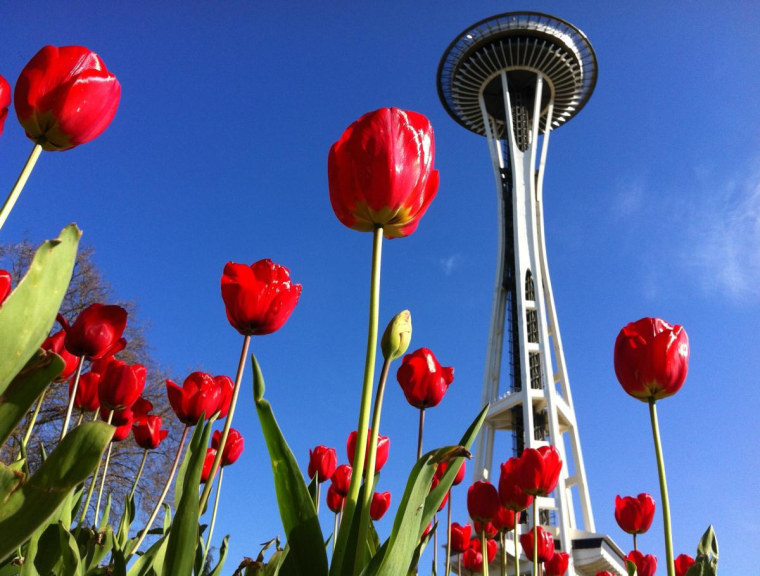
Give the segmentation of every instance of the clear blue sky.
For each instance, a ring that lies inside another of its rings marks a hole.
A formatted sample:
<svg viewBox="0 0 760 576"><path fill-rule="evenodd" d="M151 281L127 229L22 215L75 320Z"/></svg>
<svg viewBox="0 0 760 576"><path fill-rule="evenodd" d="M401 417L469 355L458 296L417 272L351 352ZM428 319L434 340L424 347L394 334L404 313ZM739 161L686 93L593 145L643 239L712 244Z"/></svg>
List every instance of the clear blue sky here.
<svg viewBox="0 0 760 576"><path fill-rule="evenodd" d="M621 326L645 315L685 325L692 345L690 374L680 394L659 404L677 551L693 554L699 535L713 522L721 544L721 574L751 574L757 568L752 546L760 537L756 506L760 453L757 326L760 307L760 150L757 65L760 7L754 2L576 3L541 1L519 5L477 1L356 3L46 2L31 1L6 5L0 23L0 72L13 84L22 67L43 44L82 44L99 53L122 84L122 101L113 123L98 140L65 153L45 153L0 238L4 243L26 236L36 242L55 236L69 221L79 223L100 267L122 298L136 300L158 360L178 375L197 369L233 375L242 339L226 322L218 284L226 261L250 262L267 257L287 266L304 287L301 301L284 330L252 343L268 383L267 394L293 450L305 468L308 449L317 444L336 446L343 462L346 435L355 428L362 369L371 236L345 229L331 213L325 169L328 149L350 123L365 112L389 105L428 115L436 132L436 166L441 172L440 193L413 236L385 243L381 322L405 307L413 311L413 348L429 346L443 364L456 367L455 380L440 407L429 412L425 447L454 442L477 412L481 391L496 252L496 196L485 140L454 124L438 101L434 78L440 56L456 34L480 19L509 10L540 10L570 21L587 34L599 58L599 83L584 111L552 135L544 190L548 256L597 526L627 550L632 544L613 521L614 496L650 492L660 501L646 406L622 393L612 370L612 345ZM249 367L235 425L246 437L246 452L226 476L216 540L231 532L230 574L244 555L255 556L259 544L280 533L268 459L252 405ZM383 433L391 437L391 456L378 487L392 492L394 512L415 453L416 415L393 381L386 395ZM9 189L31 148L11 111L0 144L0 185ZM641 549L664 558L659 514L651 531L639 540ZM466 521L465 486L454 492L455 521ZM391 514L377 528L388 534Z"/></svg>

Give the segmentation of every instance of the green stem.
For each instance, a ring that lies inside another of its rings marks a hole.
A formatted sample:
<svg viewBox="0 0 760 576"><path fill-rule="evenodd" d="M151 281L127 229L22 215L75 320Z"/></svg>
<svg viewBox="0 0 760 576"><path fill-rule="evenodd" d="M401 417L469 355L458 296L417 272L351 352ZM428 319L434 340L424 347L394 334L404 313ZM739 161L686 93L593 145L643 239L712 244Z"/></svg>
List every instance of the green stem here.
<svg viewBox="0 0 760 576"><path fill-rule="evenodd" d="M21 459L23 453L26 449L30 440L32 432L34 427L42 405L44 400L47 393L47 388L42 393L38 401L34 411L30 419L28 427L24 437L21 444L24 449L19 452L19 457L16 459Z"/></svg>
<svg viewBox="0 0 760 576"><path fill-rule="evenodd" d="M536 576L537 574L538 562L538 542L537 540L538 536L537 509L537 498L534 496L533 505L533 553L532 557L533 565L533 575Z"/></svg>
<svg viewBox="0 0 760 576"><path fill-rule="evenodd" d="M515 517L514 538L514 547L515 569L515 575L519 576L520 572L519 563L519 557L520 555L518 545L518 538L519 516L520 512L515 512L516 518Z"/></svg>
<svg viewBox="0 0 760 576"><path fill-rule="evenodd" d="M59 441L63 440L66 435L73 409L73 407L79 383L84 360L84 356L80 356L78 362L73 386L71 392L66 414L60 436Z"/></svg>
<svg viewBox="0 0 760 576"><path fill-rule="evenodd" d="M337 537L339 525L339 515L336 511L334 521L334 528L332 540L333 550L333 554L335 550L335 544Z"/></svg>
<svg viewBox="0 0 760 576"><path fill-rule="evenodd" d="M450 563L451 551L451 489L448 493L447 514L447 541L446 545L445 568L445 576L449 576L451 571Z"/></svg>
<svg viewBox="0 0 760 576"><path fill-rule="evenodd" d="M424 426L424 416L425 412L424 408L421 407L419 417L418 433L417 456L418 461L421 457L422 453L422 445Z"/></svg>
<svg viewBox="0 0 760 576"><path fill-rule="evenodd" d="M89 506L94 490L103 460L99 460L98 465L94 473L90 486L89 485L87 496L79 518L78 525L75 537L78 535L85 520ZM113 415L113 411L109 415L108 422L110 425ZM109 442L109 450L106 462L110 457L110 449L111 445ZM96 516L94 525L97 526L97 516ZM102 483L101 485L101 491L102 489ZM81 358L80 363L81 365Z"/></svg>
<svg viewBox="0 0 760 576"><path fill-rule="evenodd" d="M481 533L481 542L482 564L482 576L488 576L489 572L488 557L485 524Z"/></svg>
<svg viewBox="0 0 760 576"><path fill-rule="evenodd" d="M84 417L84 411L80 411L79 415L77 419L77 423L75 424L75 428L81 425L82 422Z"/></svg>
<svg viewBox="0 0 760 576"><path fill-rule="evenodd" d="M219 478L217 485L211 519L202 558L201 569L205 566L215 525L215 522L217 514L224 469L222 468L219 473Z"/></svg>
<svg viewBox="0 0 760 576"><path fill-rule="evenodd" d="M382 227L375 227L373 234L373 247L371 271L368 331L363 383L357 430L357 440L354 455L352 476L343 510L343 517L346 521L341 521L340 530L341 534L350 529L357 502L365 466L369 417L371 406L378 333L381 259L382 251ZM338 557L336 569L332 573L340 573L342 559Z"/></svg>
<svg viewBox="0 0 760 576"><path fill-rule="evenodd" d="M239 393L251 339L251 335L246 335L244 339L235 379L232 397L215 457L210 472L209 477L210 481L205 484L200 500L199 509L199 516L203 514L209 498L214 479L220 467L222 457L231 426Z"/></svg>
<svg viewBox="0 0 760 576"><path fill-rule="evenodd" d="M40 155L42 151L42 146L36 143L26 162L16 182L0 210L0 230L2 228L9 215L22 191Z"/></svg>
<svg viewBox="0 0 760 576"><path fill-rule="evenodd" d="M127 555L125 559L128 562L132 555L138 550L140 545L144 540L147 534L156 518L165 498L168 493L170 486L179 464L181 454L190 426L185 426L183 433L180 440L173 464L162 492L157 502L145 527L141 533L139 538Z"/></svg>
<svg viewBox="0 0 760 576"><path fill-rule="evenodd" d="M142 474L147 457L148 452L145 448L138 471L130 492L130 498L133 498L140 478Z"/></svg>
<svg viewBox="0 0 760 576"><path fill-rule="evenodd" d="M506 533L504 530L500 530L499 534L500 536L500 543L501 555L500 554L501 563L500 561L501 576L506 576L507 572L507 564L506 541Z"/></svg>
<svg viewBox="0 0 760 576"><path fill-rule="evenodd" d="M664 462L659 431L655 400L653 397L649 399L650 416L655 447L656 458L658 467L663 516L666 561L668 576L675 576L670 510Z"/></svg>
<svg viewBox="0 0 760 576"><path fill-rule="evenodd" d="M637 535L635 532L633 535L633 547L634 551L637 551Z"/></svg>
<svg viewBox="0 0 760 576"><path fill-rule="evenodd" d="M94 525L98 527L98 522L100 506L106 477L110 460L110 458L112 451L113 443L112 441L109 445L101 479L98 493L98 497L96 502L95 517Z"/></svg>

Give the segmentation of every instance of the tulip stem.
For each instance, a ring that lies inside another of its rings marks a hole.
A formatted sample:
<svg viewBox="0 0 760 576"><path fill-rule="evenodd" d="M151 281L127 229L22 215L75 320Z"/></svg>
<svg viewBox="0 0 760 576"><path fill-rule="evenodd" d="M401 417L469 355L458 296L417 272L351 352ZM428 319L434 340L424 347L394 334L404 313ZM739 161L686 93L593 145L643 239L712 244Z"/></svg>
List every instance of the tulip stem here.
<svg viewBox="0 0 760 576"><path fill-rule="evenodd" d="M40 155L42 151L42 146L36 143L26 162L16 182L0 210L0 230L2 228L9 215L22 191Z"/></svg>
<svg viewBox="0 0 760 576"><path fill-rule="evenodd" d="M77 392L84 360L84 356L80 356L78 362L73 384L70 395L68 406L59 440L61 442L67 433L67 431L72 413Z"/></svg>
<svg viewBox="0 0 760 576"><path fill-rule="evenodd" d="M424 419L425 409L421 407L419 417L418 433L417 456L417 460L421 459L422 451L422 445L424 426Z"/></svg>
<svg viewBox="0 0 760 576"><path fill-rule="evenodd" d="M220 467L223 454L226 444L231 426L239 393L243 374L250 345L251 335L246 335L244 339L235 378L232 396L217 450L212 466L209 473L209 480L205 485L200 499L199 510L199 517L203 514L208 501L215 476Z"/></svg>
<svg viewBox="0 0 760 576"><path fill-rule="evenodd" d="M520 576L519 559L520 555L518 545L518 538L519 516L520 512L515 512L516 516L515 520L514 535L514 547L515 569L515 576Z"/></svg>
<svg viewBox="0 0 760 576"><path fill-rule="evenodd" d="M373 233L373 246L371 272L367 343L362 390L357 431L357 440L352 463L353 470L348 492L344 505L343 517L347 521L341 521L340 530L341 534L350 529L358 500L361 482L364 474L367 445L368 428L371 405L378 334L379 314L380 279L383 230L381 226L376 226ZM339 547L336 569L332 573L340 573L341 569L343 551ZM346 537L338 539L342 542L348 541Z"/></svg>
<svg viewBox="0 0 760 576"><path fill-rule="evenodd" d="M675 576L670 510L664 462L662 451L656 407L656 403L654 398L649 398L650 417L654 441L656 457L658 468L661 497L662 504L666 561L668 576Z"/></svg>
<svg viewBox="0 0 760 576"><path fill-rule="evenodd" d="M633 547L634 551L637 551L637 535L635 532L633 535Z"/></svg>
<svg viewBox="0 0 760 576"><path fill-rule="evenodd" d="M501 575L506 576L507 572L507 564L506 541L506 530L500 530L500 541L501 553L500 557L501 561Z"/></svg>
<svg viewBox="0 0 760 576"><path fill-rule="evenodd" d="M26 449L31 438L32 432L34 427L42 405L44 400L47 393L47 388L42 393L38 401L34 411L29 421L28 427L24 437L21 444L24 450L20 450L18 459L21 459L23 453Z"/></svg>
<svg viewBox="0 0 760 576"><path fill-rule="evenodd" d="M112 453L113 441L109 445L103 469L103 476L102 474L98 493L98 497L96 503L95 515L94 522L94 526L98 527L98 520L101 501L103 491L106 477L109 465L111 453ZM112 411L109 415L109 421L111 416L113 413Z"/></svg>
<svg viewBox="0 0 760 576"><path fill-rule="evenodd" d="M451 551L451 489L448 493L447 512L447 539L445 557L445 576L449 576L451 571L450 563Z"/></svg>
<svg viewBox="0 0 760 576"><path fill-rule="evenodd" d="M215 522L217 514L224 469L222 468L219 473L219 478L217 485L214 502L211 520L209 525L209 529L203 553L202 561L200 565L202 570L206 563L212 537L215 526Z"/></svg>
<svg viewBox="0 0 760 576"><path fill-rule="evenodd" d="M146 461L148 452L145 448L138 471L130 492L130 498L133 498L136 490L137 485L141 477Z"/></svg>
<svg viewBox="0 0 760 576"><path fill-rule="evenodd" d="M537 509L537 498L534 496L533 505L533 553L532 557L533 565L533 572L534 576L538 575L537 574L538 564L538 536Z"/></svg>
<svg viewBox="0 0 760 576"><path fill-rule="evenodd" d="M481 531L481 543L482 565L482 576L488 576L489 572L488 554L486 534L485 521Z"/></svg>
<svg viewBox="0 0 760 576"><path fill-rule="evenodd" d="M168 493L170 486L179 464L181 454L190 426L185 426L183 433L180 440L173 464L162 492L156 504L146 525L137 541L133 546L130 552L126 555L125 562L128 562L132 555L138 550L140 545L144 540L147 534L156 518L165 498Z"/></svg>

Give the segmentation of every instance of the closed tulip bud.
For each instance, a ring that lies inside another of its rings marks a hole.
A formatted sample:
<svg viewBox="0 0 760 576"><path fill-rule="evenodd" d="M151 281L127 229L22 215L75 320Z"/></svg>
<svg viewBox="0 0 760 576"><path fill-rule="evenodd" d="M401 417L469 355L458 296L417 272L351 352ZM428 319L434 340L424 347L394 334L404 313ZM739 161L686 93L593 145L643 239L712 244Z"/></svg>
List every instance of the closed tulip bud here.
<svg viewBox="0 0 760 576"><path fill-rule="evenodd" d="M331 484L328 489L326 497L327 505L329 509L333 512L337 514L342 510L345 499L345 495L343 494L337 489L335 484Z"/></svg>
<svg viewBox="0 0 760 576"><path fill-rule="evenodd" d="M84 309L70 326L59 316L66 332L64 343L67 350L75 356L84 356L89 360L95 360L108 356L112 356L125 347L126 341L121 337L127 323L127 311L120 306L95 303Z"/></svg>
<svg viewBox="0 0 760 576"><path fill-rule="evenodd" d="M421 348L412 353L405 355L397 372L397 379L408 402L414 407L421 409L437 406L445 394L454 377L454 369L450 367L442 367L429 349Z"/></svg>
<svg viewBox="0 0 760 576"><path fill-rule="evenodd" d="M208 482L211 471L215 457L216 457L217 451L216 449L209 447L206 452L202 469L201 478L201 483L205 484Z"/></svg>
<svg viewBox="0 0 760 576"><path fill-rule="evenodd" d="M0 270L0 307L12 290L12 277L10 273L5 270ZM2 131L2 122L0 119L0 134Z"/></svg>
<svg viewBox="0 0 760 576"><path fill-rule="evenodd" d="M378 521L386 514L391 502L391 495L388 491L380 493L375 492L373 495L370 507L370 516L373 521Z"/></svg>
<svg viewBox="0 0 760 576"><path fill-rule="evenodd" d="M350 483L352 474L352 467L346 463L337 467L333 473L331 486L340 494L345 497L348 493Z"/></svg>
<svg viewBox="0 0 760 576"><path fill-rule="evenodd" d="M636 576L655 576L657 565L657 558L653 555L645 555L641 552L637 550L632 550L625 559L631 562L636 566Z"/></svg>
<svg viewBox="0 0 760 576"><path fill-rule="evenodd" d="M503 506L516 512L526 509L533 502L533 496L525 493L518 484L519 468L522 462L520 458L516 457L512 457L506 462L501 464L500 470L499 491L500 501Z"/></svg>
<svg viewBox="0 0 760 576"><path fill-rule="evenodd" d="M66 336L65 331L61 330L50 336L42 343L41 348L54 353L61 357L64 362L64 367L62 371L54 380L54 382L63 382L69 379L75 372L78 366L79 358L65 349L64 342Z"/></svg>
<svg viewBox="0 0 760 576"><path fill-rule="evenodd" d="M482 542L477 538L473 538L470 543L470 547L465 551L462 560L465 567L469 570L479 572L483 570ZM498 550L498 545L495 540L487 540L486 544L487 562L490 564L494 559Z"/></svg>
<svg viewBox="0 0 760 576"><path fill-rule="evenodd" d="M477 481L468 489L467 502L468 513L472 519L481 522L490 522L496 515L500 505L498 493L496 489L490 482L484 481Z"/></svg>
<svg viewBox="0 0 760 576"><path fill-rule="evenodd" d="M229 323L244 336L269 334L281 328L290 316L300 297L302 286L291 282L289 269L266 259L256 262L250 266L229 262L225 266L221 282L221 293Z"/></svg>
<svg viewBox="0 0 760 576"><path fill-rule="evenodd" d="M326 481L331 479L335 471L337 464L337 458L336 449L320 445L309 451L309 455L308 474L309 478L314 478L316 474L319 483Z"/></svg>
<svg viewBox="0 0 760 576"><path fill-rule="evenodd" d="M20 74L15 87L14 100L17 117L28 137L47 150L66 150L90 141L100 135L110 123L114 116L120 100L120 85L114 75L110 73L98 55L81 46L45 46L29 61Z"/></svg>
<svg viewBox="0 0 760 576"><path fill-rule="evenodd" d="M497 515L493 518L492 522L497 531L506 532L513 530L515 526L516 516L515 511L506 508L500 505Z"/></svg>
<svg viewBox="0 0 760 576"><path fill-rule="evenodd" d="M84 411L95 412L100 406L98 392L101 375L98 373L90 371L80 376L74 401L74 407ZM71 379L69 383L69 396L73 389L74 379Z"/></svg>
<svg viewBox="0 0 760 576"><path fill-rule="evenodd" d="M498 533L498 528L491 522L482 523L476 520L473 522L474 530L477 535L482 535L484 532L487 539L493 539ZM478 541L477 539L474 540Z"/></svg>
<svg viewBox="0 0 760 576"><path fill-rule="evenodd" d="M98 393L101 406L110 410L128 408L139 398L144 389L146 376L146 368L138 364L130 365L120 360L114 360L109 365L99 382Z"/></svg>
<svg viewBox="0 0 760 576"><path fill-rule="evenodd" d="M554 542L551 533L539 526L536 527L537 537L537 562L545 562L553 557L554 551ZM534 531L530 530L520 536L520 543L524 552L528 559L533 560L533 547Z"/></svg>
<svg viewBox="0 0 760 576"><path fill-rule="evenodd" d="M161 429L162 420L161 416L155 415L147 415L139 417L133 422L132 427L134 437L137 444L144 449L149 450L156 449L169 433L166 429Z"/></svg>
<svg viewBox="0 0 760 576"><path fill-rule="evenodd" d="M5 121L11 101L11 87L7 80L2 76L0 76L0 135L2 134ZM0 298L0 303L3 301Z"/></svg>
<svg viewBox="0 0 760 576"><path fill-rule="evenodd" d="M375 468L374 472L376 473L380 471L387 461L389 453L389 448L390 442L388 437L378 434L376 453ZM353 463L358 432L354 431L349 436L347 442L347 454L349 461ZM367 452L369 448L371 433L370 429L367 438Z"/></svg>
<svg viewBox="0 0 760 576"><path fill-rule="evenodd" d="M468 549L469 547L472 529L470 525L468 524L461 525L457 523L451 523L451 551L454 553L461 553Z"/></svg>
<svg viewBox="0 0 760 576"><path fill-rule="evenodd" d="M114 433L112 437L112 442L120 442L126 439L129 435L132 430L133 423L132 419L128 419L125 423L120 425L116 426Z"/></svg>
<svg viewBox="0 0 760 576"><path fill-rule="evenodd" d="M565 552L555 552L551 558L544 563L545 572L546 576L564 576L567 570L569 563L569 554Z"/></svg>
<svg viewBox="0 0 760 576"><path fill-rule="evenodd" d="M171 406L180 421L189 426L197 424L202 414L207 419L220 410L220 405L223 399L224 392L222 387L223 381L214 378L210 375L202 372L193 372L186 378L181 387L170 380L166 380L167 395Z"/></svg>
<svg viewBox="0 0 760 576"><path fill-rule="evenodd" d="M646 493L642 493L635 497L624 497L616 496L615 503L615 519L622 530L630 534L638 534L646 532L650 528L655 512L655 502L652 496Z"/></svg>
<svg viewBox="0 0 760 576"><path fill-rule="evenodd" d="M404 310L395 316L388 325L385 330L381 340L381 348L384 357L387 361L391 361L404 355L409 346L411 340L412 330L411 315L409 310Z"/></svg>
<svg viewBox="0 0 760 576"><path fill-rule="evenodd" d="M239 457L242 453L244 448L244 439L240 433L233 428L230 428L227 439L222 454L221 466L227 466L233 464ZM212 448L218 451L221 440L222 432L218 430L212 434Z"/></svg>
<svg viewBox="0 0 760 576"><path fill-rule="evenodd" d="M547 496L554 490L557 484L562 467L562 463L558 450L553 446L543 446L537 449L525 449L520 457L521 462L518 468L517 481L520 488L527 494L534 496Z"/></svg>
<svg viewBox="0 0 760 576"><path fill-rule="evenodd" d="M682 554L675 558L674 564L676 576L685 576L689 568L695 564L695 559L690 556L686 554Z"/></svg>
<svg viewBox="0 0 760 576"><path fill-rule="evenodd" d="M221 375L219 376L214 376L215 383L220 387L222 394L222 398L220 404L218 419L220 420L226 418L229 411L230 406L234 390L234 382L227 376Z"/></svg>
<svg viewBox="0 0 760 576"><path fill-rule="evenodd" d="M420 114L395 108L384 108L366 114L347 128L339 140L331 147L328 158L328 179L331 204L338 219L347 227L360 231L370 231L382 226L384 235L389 238L406 236L414 232L421 218L436 195L439 179L438 171L433 169L434 157L433 130L427 118Z"/></svg>
<svg viewBox="0 0 760 576"><path fill-rule="evenodd" d="M643 318L624 327L616 339L614 351L614 366L616 375L624 390L630 395L642 401L658 400L675 394L683 385L688 372L689 350L688 336L682 326L669 324L658 318Z"/></svg>

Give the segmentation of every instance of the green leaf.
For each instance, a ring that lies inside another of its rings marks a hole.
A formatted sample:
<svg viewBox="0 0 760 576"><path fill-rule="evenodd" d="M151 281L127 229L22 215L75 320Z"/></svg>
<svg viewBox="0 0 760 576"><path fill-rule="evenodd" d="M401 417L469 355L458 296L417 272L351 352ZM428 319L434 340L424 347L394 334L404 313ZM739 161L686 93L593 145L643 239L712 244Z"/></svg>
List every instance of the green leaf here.
<svg viewBox="0 0 760 576"><path fill-rule="evenodd" d="M112 527L109 524L105 529L87 542L86 554L83 562L86 572L95 569L105 557L109 553L113 550L114 542L114 535Z"/></svg>
<svg viewBox="0 0 760 576"><path fill-rule="evenodd" d="M4 444L10 435L34 403L48 386L51 381L64 369L64 362L62 358L55 354L38 349L27 364L8 386L0 398L0 445Z"/></svg>
<svg viewBox="0 0 760 576"><path fill-rule="evenodd" d="M228 545L229 535L224 537L221 545L219 553L219 560L216 566L212 571L209 576L221 576L221 572L224 566L226 559L228 551Z"/></svg>
<svg viewBox="0 0 760 576"><path fill-rule="evenodd" d="M79 576L83 575L81 559L78 546L72 534L59 523L49 525L40 538L38 546L38 551L33 560L36 568L41 575L53 574L63 576Z"/></svg>
<svg viewBox="0 0 760 576"><path fill-rule="evenodd" d="M253 394L259 419L270 457L280 515L290 551L288 557L294 559L299 574L303 576L327 576L328 565L323 536L313 502L298 465L278 426L269 402L263 398L265 387L263 376L255 356L252 356L253 372Z"/></svg>
<svg viewBox="0 0 760 576"><path fill-rule="evenodd" d="M58 511L60 505L68 500L75 487L86 479L97 465L114 432L114 428L103 422L89 422L78 427L68 434L42 464L36 474L15 487L12 491L0 493L0 560L4 559L23 543L41 526ZM5 481L8 477L6 472L0 472L0 485L5 485ZM0 470L6 468L0 464Z"/></svg>
<svg viewBox="0 0 760 576"><path fill-rule="evenodd" d="M626 568L628 575L629 576L636 576L637 572L637 568L635 564L635 563L630 560L626 559Z"/></svg>
<svg viewBox="0 0 760 576"><path fill-rule="evenodd" d="M122 517L121 517L115 539L116 546L121 550L125 550L125 545L129 539L129 532L135 517L135 513L134 494L128 494L125 498L125 500Z"/></svg>
<svg viewBox="0 0 760 576"><path fill-rule="evenodd" d="M697 550L697 554L703 556L710 558L715 558L717 561L718 555L718 542L712 525L710 525L701 538Z"/></svg>
<svg viewBox="0 0 760 576"><path fill-rule="evenodd" d="M162 566L164 562L165 554L168 542L168 536L163 536L155 543L141 556L137 559L127 573L130 576L148 576L152 571L154 566ZM171 573L164 572L167 576Z"/></svg>
<svg viewBox="0 0 760 576"><path fill-rule="evenodd" d="M176 506L176 513L170 529L163 568L163 575L191 575L193 567L196 547L199 541L198 520L200 503L198 490L200 485L202 470L212 425L213 419L202 425L198 423L190 442L177 478L177 483L182 484L181 497Z"/></svg>
<svg viewBox="0 0 760 576"><path fill-rule="evenodd" d="M49 333L52 327L71 278L76 255L77 246L81 233L75 225L68 225L61 233L57 239L44 242L37 251L26 275L0 307L0 358L4 359L0 365L0 394L3 394L13 379L33 356Z"/></svg>

